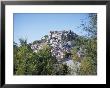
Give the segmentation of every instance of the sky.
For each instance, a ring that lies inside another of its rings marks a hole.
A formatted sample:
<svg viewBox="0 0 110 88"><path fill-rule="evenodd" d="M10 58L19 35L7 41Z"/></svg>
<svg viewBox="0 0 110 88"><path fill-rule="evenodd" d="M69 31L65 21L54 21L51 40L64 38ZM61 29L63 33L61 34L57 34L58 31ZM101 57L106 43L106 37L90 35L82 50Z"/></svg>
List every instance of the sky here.
<svg viewBox="0 0 110 88"><path fill-rule="evenodd" d="M36 40L40 40L44 35L48 35L49 33L49 31L57 31L55 30L59 31L66 30L71 30L77 34L79 35L83 35L85 33L83 32L82 32L80 28L77 27L80 26L81 22L81 19L86 19L87 21L88 13L14 13L14 41L19 44L19 40L20 38L27 39L27 42L30 43Z"/></svg>

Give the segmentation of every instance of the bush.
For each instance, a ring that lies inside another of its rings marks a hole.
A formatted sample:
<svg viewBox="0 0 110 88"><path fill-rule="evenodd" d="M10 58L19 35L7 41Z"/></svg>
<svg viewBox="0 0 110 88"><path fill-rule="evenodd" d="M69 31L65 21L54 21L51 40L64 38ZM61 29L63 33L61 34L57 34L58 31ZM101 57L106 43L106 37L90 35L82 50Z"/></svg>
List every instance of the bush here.
<svg viewBox="0 0 110 88"><path fill-rule="evenodd" d="M81 62L81 64L79 74L82 75L96 75L96 70L97 72L96 68L96 64L95 66L94 62L91 57L85 57Z"/></svg>
<svg viewBox="0 0 110 88"><path fill-rule="evenodd" d="M65 75L69 74L69 69L67 65L65 64L63 64L59 63L61 64L58 63L53 65L55 66L54 67L52 75Z"/></svg>

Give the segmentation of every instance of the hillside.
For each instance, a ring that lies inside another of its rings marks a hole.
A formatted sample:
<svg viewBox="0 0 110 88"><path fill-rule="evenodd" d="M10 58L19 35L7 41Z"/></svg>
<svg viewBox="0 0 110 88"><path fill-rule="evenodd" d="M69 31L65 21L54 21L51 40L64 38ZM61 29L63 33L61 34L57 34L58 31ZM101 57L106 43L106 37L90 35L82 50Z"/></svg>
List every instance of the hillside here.
<svg viewBox="0 0 110 88"><path fill-rule="evenodd" d="M26 40L20 40L21 44L19 47L15 42L14 45L14 74L20 75L24 74L27 75L31 74L32 75L88 75L92 74L92 75L96 74L97 67L96 69L97 62L96 57L97 56L96 49L97 51L96 44L96 39L94 38L85 37L77 35L77 34L70 30L71 31L67 31L63 30L65 31L50 31L47 35L43 36L40 40L36 40L31 43L27 44Z"/></svg>
<svg viewBox="0 0 110 88"><path fill-rule="evenodd" d="M73 32L71 30L69 31L49 31L51 32L47 35L44 36L44 38L43 36L41 40L37 40L32 43L31 45L31 49L35 52L36 52L41 49L44 47L42 46L48 45L52 48L51 49L52 56L57 57L55 58L59 61L64 59L64 53L66 53L70 54L71 52L72 47L76 46L75 45L75 41L78 37L78 35Z"/></svg>

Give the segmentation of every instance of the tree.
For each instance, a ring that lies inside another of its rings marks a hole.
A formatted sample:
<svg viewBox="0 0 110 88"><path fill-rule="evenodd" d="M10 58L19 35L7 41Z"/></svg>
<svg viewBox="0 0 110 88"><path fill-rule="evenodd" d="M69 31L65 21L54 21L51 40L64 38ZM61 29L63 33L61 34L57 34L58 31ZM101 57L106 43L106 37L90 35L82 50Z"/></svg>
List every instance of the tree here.
<svg viewBox="0 0 110 88"><path fill-rule="evenodd" d="M33 56L32 53L31 47L27 44L27 40L21 39L20 40L20 45L17 49L17 51L15 51L16 48L14 48L14 59L14 63L16 67L15 66L16 71L14 73L18 75L21 75L26 74L24 75L28 74L28 66L29 64L28 63L29 59ZM16 55L16 56L15 57L15 55Z"/></svg>
<svg viewBox="0 0 110 88"><path fill-rule="evenodd" d="M21 45L26 45L27 44L27 40L26 39L22 39L20 38L19 40Z"/></svg>
<svg viewBox="0 0 110 88"><path fill-rule="evenodd" d="M49 36L47 35L46 35L43 37L47 40Z"/></svg>
<svg viewBox="0 0 110 88"><path fill-rule="evenodd" d="M87 32L89 37L93 37L96 38L97 36L97 14L95 13L89 13L88 16L88 20L86 20L88 21L82 20L81 26L80 26L83 30Z"/></svg>
<svg viewBox="0 0 110 88"><path fill-rule="evenodd" d="M75 40L75 47L73 47L72 54L73 54L72 56L73 60L81 63L79 74L84 75L96 75L97 73L97 14L93 13L92 13L88 14L88 16L87 20L85 19L86 20L82 20L82 22L80 26L80 30L82 30L88 34L89 35L83 36L78 36ZM78 52L76 47L80 47L78 48L82 47L83 45L83 50L85 53L84 52L84 57L82 59L77 56L77 52Z"/></svg>
<svg viewBox="0 0 110 88"><path fill-rule="evenodd" d="M81 26L83 30L87 32L89 34L86 39L81 40L83 39L81 39L79 42L84 45L84 46L86 50L85 57L81 62L80 74L84 74L82 75L86 74L84 75L88 74L89 75L98 73L97 72L97 14L93 13L89 13L91 14L88 14L88 20L89 18L88 22L89 23L87 23L83 21L82 22Z"/></svg>
<svg viewBox="0 0 110 88"><path fill-rule="evenodd" d="M17 71L18 61L17 55L18 49L17 43L14 42L13 44L14 56L14 61L13 59L14 63L14 75L16 71Z"/></svg>
<svg viewBox="0 0 110 88"><path fill-rule="evenodd" d="M53 56L52 58L51 49L48 45L46 46L45 46L40 50L36 53L36 59L37 63L35 64L37 64L36 69L36 73L34 74L41 75L51 75L52 74L53 66L53 65L56 61L56 60Z"/></svg>

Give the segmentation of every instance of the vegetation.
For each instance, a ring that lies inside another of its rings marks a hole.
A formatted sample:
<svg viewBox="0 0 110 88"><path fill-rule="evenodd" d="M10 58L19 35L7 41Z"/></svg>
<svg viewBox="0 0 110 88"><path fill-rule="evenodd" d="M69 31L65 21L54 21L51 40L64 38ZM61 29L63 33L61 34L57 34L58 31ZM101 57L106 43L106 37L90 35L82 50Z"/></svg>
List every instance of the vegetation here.
<svg viewBox="0 0 110 88"><path fill-rule="evenodd" d="M81 63L79 71L80 76L81 75L96 75L97 73L97 15L95 14L89 14L88 19L89 17L88 26L85 22L85 25L83 20L81 24L82 30L83 30L87 32L88 34L88 35L84 37L82 36L78 38L77 37L76 43L76 47L73 48L72 52L73 56L73 60L74 60ZM84 56L82 59L80 56L80 59L77 55L77 50L82 46L83 46Z"/></svg>
<svg viewBox="0 0 110 88"><path fill-rule="evenodd" d="M31 47L27 44L26 40L24 40L20 39L20 46L18 47L15 42L14 45L14 74L19 75L61 75L68 74L67 70L67 66L62 64L58 64L58 63L54 57L53 58L51 54L50 50L51 52L51 47L47 46L49 45L42 47L44 48L40 50L36 53L32 51Z"/></svg>
<svg viewBox="0 0 110 88"><path fill-rule="evenodd" d="M30 45L32 44L27 44L27 40L19 39L20 43L20 45L16 45L18 44L14 42L14 46L13 44L14 50L14 74L17 75L66 75L70 74L70 72L69 67L65 64L59 63L54 56L52 56L51 52L51 48L48 44L43 46L44 47L37 52L33 52ZM95 14L89 14L88 17L89 18L88 25L83 20L80 27L82 28L80 29L84 31L89 34L86 36L81 36L77 35L71 31L70 32L67 36L66 38L65 35L62 35L62 41L72 41L72 46L73 46L70 54L69 55L71 55L72 59L74 62L78 62L80 63L79 68L77 71L77 74L82 75L96 75L97 73L97 15ZM45 35L44 38L45 39L34 41L33 44L39 44L43 41L47 40L48 39L48 35ZM68 53L66 51L65 53L65 58L69 57L68 56ZM78 55L78 51L80 51L81 55L81 56Z"/></svg>
<svg viewBox="0 0 110 88"><path fill-rule="evenodd" d="M79 58L77 54L78 50L78 47L74 47L71 52L72 52L72 57L73 61L80 62L81 59Z"/></svg>

